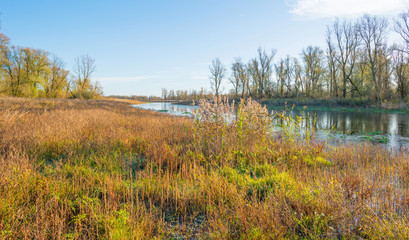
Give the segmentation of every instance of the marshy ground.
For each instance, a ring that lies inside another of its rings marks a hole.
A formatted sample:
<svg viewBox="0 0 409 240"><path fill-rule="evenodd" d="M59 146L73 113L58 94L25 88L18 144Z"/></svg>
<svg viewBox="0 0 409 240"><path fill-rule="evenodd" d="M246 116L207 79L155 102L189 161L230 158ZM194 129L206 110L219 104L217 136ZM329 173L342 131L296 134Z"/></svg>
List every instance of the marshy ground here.
<svg viewBox="0 0 409 240"><path fill-rule="evenodd" d="M227 104L203 104L201 121L131 108L128 103L105 100L47 100L11 98L1 98L0 103L0 239L237 239L409 239L409 167L407 149L390 149L369 144L352 144L334 147L309 139L300 139L288 118L282 132L270 133L268 113L255 102L243 102L234 121L216 117L220 113L227 114L233 109Z"/></svg>

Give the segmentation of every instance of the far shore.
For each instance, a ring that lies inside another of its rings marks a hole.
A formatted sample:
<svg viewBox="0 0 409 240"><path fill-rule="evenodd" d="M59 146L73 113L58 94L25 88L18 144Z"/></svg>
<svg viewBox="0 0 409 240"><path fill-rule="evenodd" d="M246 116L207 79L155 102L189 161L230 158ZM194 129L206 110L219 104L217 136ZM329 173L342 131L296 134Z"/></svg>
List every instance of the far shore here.
<svg viewBox="0 0 409 240"><path fill-rule="evenodd" d="M351 99L303 99L283 98L281 99L266 99L256 100L261 104L266 106L269 110L300 110L323 111L333 111L356 112L381 112L404 113L409 113L409 103L401 102L390 102L386 101L379 103L371 100ZM180 105L198 105L201 100L167 100L161 99L147 100L136 100L124 98L114 98L110 97L109 100L124 102L132 104L140 104L150 102L167 102ZM229 99L230 103L233 99L236 103L240 102L240 98Z"/></svg>

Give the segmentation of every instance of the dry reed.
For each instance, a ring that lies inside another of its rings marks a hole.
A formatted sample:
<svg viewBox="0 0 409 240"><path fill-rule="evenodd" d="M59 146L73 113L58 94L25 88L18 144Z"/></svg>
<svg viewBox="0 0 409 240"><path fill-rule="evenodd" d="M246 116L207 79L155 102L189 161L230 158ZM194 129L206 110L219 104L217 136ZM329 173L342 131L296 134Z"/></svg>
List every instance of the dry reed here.
<svg viewBox="0 0 409 240"><path fill-rule="evenodd" d="M285 121L288 133L272 131L271 114L254 101L243 101L236 107L224 101L203 102L197 120L166 115L132 108L125 103L102 100L46 100L3 98L0 103L0 239L208 239L403 239L409 237L408 213L409 201L409 169L407 161L407 150L391 150L367 144L341 146L329 149L322 143L313 140L303 141L297 138L292 119Z"/></svg>

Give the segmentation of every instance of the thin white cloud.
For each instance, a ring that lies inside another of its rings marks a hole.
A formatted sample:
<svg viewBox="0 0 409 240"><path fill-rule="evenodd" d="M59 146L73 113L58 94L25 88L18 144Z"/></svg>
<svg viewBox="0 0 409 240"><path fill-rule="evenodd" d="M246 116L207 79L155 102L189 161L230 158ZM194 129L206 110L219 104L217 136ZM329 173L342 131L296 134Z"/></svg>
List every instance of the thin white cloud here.
<svg viewBox="0 0 409 240"><path fill-rule="evenodd" d="M409 8L409 0L286 0L287 5L291 8L289 13L304 17L320 18L333 17L355 17L365 13L372 14L397 14Z"/></svg>

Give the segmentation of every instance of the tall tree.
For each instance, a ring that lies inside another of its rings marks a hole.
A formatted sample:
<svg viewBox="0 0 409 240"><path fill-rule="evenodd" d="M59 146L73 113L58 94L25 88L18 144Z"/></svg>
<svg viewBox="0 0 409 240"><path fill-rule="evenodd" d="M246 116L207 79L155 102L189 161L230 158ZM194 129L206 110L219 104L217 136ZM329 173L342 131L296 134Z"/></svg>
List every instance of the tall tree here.
<svg viewBox="0 0 409 240"><path fill-rule="evenodd" d="M397 88L396 90L399 95L404 101L409 94L409 58L408 54L403 51L394 51L396 52L392 55L393 57L393 62L394 66L393 70L394 78L396 82Z"/></svg>
<svg viewBox="0 0 409 240"><path fill-rule="evenodd" d="M250 61L248 65L248 70L253 82L253 86L259 98L261 98L265 95L271 95L271 89L269 89L272 73L273 75L273 64L272 62L276 52L275 50L272 50L270 55L267 54L266 51L259 48L258 51L258 56Z"/></svg>
<svg viewBox="0 0 409 240"><path fill-rule="evenodd" d="M49 67L50 71L46 75L43 82L41 84L44 90L45 96L49 98L53 98L58 97L63 95L64 88L68 88L68 81L67 77L69 73L68 71L64 69L64 64L61 59L55 56L53 56L53 57L50 63L49 62Z"/></svg>
<svg viewBox="0 0 409 240"><path fill-rule="evenodd" d="M8 54L10 50L9 47L9 38L5 35L1 33L0 34L0 82L0 92L5 92L7 88L6 81L7 74L6 69L7 65L9 64L8 59Z"/></svg>
<svg viewBox="0 0 409 240"><path fill-rule="evenodd" d="M233 85L234 97L238 97L238 94L241 88L242 90L244 86L243 86L241 78L242 74L241 75L242 65L243 65L240 58L235 58L231 68L232 71L232 75L230 79L229 79L232 85Z"/></svg>
<svg viewBox="0 0 409 240"><path fill-rule="evenodd" d="M306 81L306 87L305 85L306 95L309 97L318 91L318 87L320 87L320 83L321 77L324 71L323 68L323 61L324 55L323 50L318 47L309 46L303 50L302 57L303 57L305 73Z"/></svg>
<svg viewBox="0 0 409 240"><path fill-rule="evenodd" d="M102 91L98 83L92 83L92 74L96 71L95 60L88 55L84 55L75 59L74 70L74 79L73 83L74 87L73 93L73 97L86 98L92 98L102 94Z"/></svg>
<svg viewBox="0 0 409 240"><path fill-rule="evenodd" d="M212 65L209 67L211 75L210 74L210 79L211 87L216 97L218 97L222 90L221 87L222 81L224 78L226 74L226 69L218 57L212 61Z"/></svg>
<svg viewBox="0 0 409 240"><path fill-rule="evenodd" d="M162 98L165 100L167 100L168 94L168 90L166 88L162 88Z"/></svg>
<svg viewBox="0 0 409 240"><path fill-rule="evenodd" d="M37 93L37 85L41 82L48 70L48 53L44 51L28 48L24 48L12 46L10 50L7 51L6 56L7 61L3 66L5 70L6 74L6 84L12 96L35 96Z"/></svg>
<svg viewBox="0 0 409 240"><path fill-rule="evenodd" d="M336 54L335 47L332 41L332 33L331 28L327 27L326 35L327 49L327 58L328 72L330 80L330 85L329 92L332 97L334 97L338 98L338 69L336 61Z"/></svg>
<svg viewBox="0 0 409 240"><path fill-rule="evenodd" d="M293 73L294 79L294 83L295 95L297 99L298 99L300 92L300 87L302 93L302 80L303 70L301 65L297 59L295 58L293 59L294 65L294 75Z"/></svg>
<svg viewBox="0 0 409 240"><path fill-rule="evenodd" d="M332 31L334 35L337 48L336 53L337 51L336 59L340 67L342 76L343 86L343 97L346 97L347 89L347 85L348 81L357 91L359 91L355 85L351 78L355 66L356 58L356 51L359 44L359 32L357 28L357 24L352 24L354 23L344 21L340 24L338 18L334 23L332 27Z"/></svg>
<svg viewBox="0 0 409 240"><path fill-rule="evenodd" d="M292 68L291 60L289 56L285 57L287 58L282 58L278 63L274 65L277 81L277 93L278 93L280 97L288 96L288 92L292 91L291 90L291 85L290 87L291 81L291 74L293 69ZM286 89L286 94L284 94L284 93Z"/></svg>
<svg viewBox="0 0 409 240"><path fill-rule="evenodd" d="M404 42L404 46L405 47L396 49L396 50L403 51L407 53L409 53L409 10L407 10L407 11L400 14L397 19L395 19L394 31L399 34Z"/></svg>
<svg viewBox="0 0 409 240"><path fill-rule="evenodd" d="M365 55L371 72L371 76L375 91L376 96L376 100L378 103L381 99L379 92L379 85L378 81L377 76L382 67L381 64L383 64L382 58L381 54L386 52L386 35L388 31L388 22L386 18L379 17L375 16L365 15L360 19L359 29L359 33L361 37L364 47L365 51Z"/></svg>

